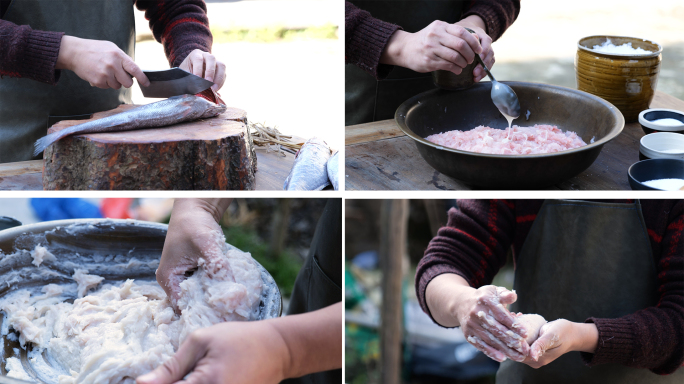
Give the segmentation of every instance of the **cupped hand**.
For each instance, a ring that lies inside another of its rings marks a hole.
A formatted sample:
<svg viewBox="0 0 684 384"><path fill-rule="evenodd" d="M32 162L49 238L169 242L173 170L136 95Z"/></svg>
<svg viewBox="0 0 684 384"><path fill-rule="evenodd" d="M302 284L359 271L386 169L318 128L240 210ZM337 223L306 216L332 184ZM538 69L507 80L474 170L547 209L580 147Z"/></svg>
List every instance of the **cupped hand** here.
<svg viewBox="0 0 684 384"><path fill-rule="evenodd" d="M595 351L598 340L598 332L596 326L591 323L576 323L563 319L560 319L544 324L539 331L539 336L530 347L530 353L523 363L528 365L533 368L539 368L552 362L564 354L571 351L582 351L592 353Z"/></svg>
<svg viewBox="0 0 684 384"><path fill-rule="evenodd" d="M257 321L255 322L227 322L200 329L192 333L181 345L176 354L153 371L137 378L136 384L168 384L180 382L190 384L249 384L253 383L276 384L287 377L289 354L287 346L283 338L277 330L269 321ZM188 374L187 378L183 379Z"/></svg>
<svg viewBox="0 0 684 384"><path fill-rule="evenodd" d="M468 17L454 24L464 27L467 27L475 31L482 49L480 56L488 69L491 69L495 62L494 52L492 48L492 39L479 24L480 19L478 18ZM483 67L478 64L473 71L474 82L480 82L486 75Z"/></svg>
<svg viewBox="0 0 684 384"><path fill-rule="evenodd" d="M77 76L86 81L92 86L104 89L111 88L119 90L122 86L129 89L133 84L133 76L137 79L141 86L149 86L149 80L143 72L133 60L114 43L107 41L85 39L64 35L62 38L56 66L57 69L65 69L73 71Z"/></svg>
<svg viewBox="0 0 684 384"><path fill-rule="evenodd" d="M457 313L460 325L464 335L469 342L489 357L500 362L508 358L517 361L524 361L529 352L529 346L525 339L528 332L525 325L517 323L514 316L509 312L506 306L516 301L518 295L504 288L488 285L479 288L458 306Z"/></svg>
<svg viewBox="0 0 684 384"><path fill-rule="evenodd" d="M225 243L222 236L222 229L218 223L227 207L230 203L230 199L214 200L192 199L175 199L160 262L156 273L157 281L170 298L174 308L178 313L177 302L180 292L180 283L197 268L200 257L207 259L214 258L220 258L225 252ZM222 263L210 263L215 266Z"/></svg>
<svg viewBox="0 0 684 384"><path fill-rule="evenodd" d="M185 70L214 83L212 90L217 91L222 87L226 79L226 67L224 63L216 59L214 55L210 53L195 49L184 59L180 66L180 68Z"/></svg>
<svg viewBox="0 0 684 384"><path fill-rule="evenodd" d="M475 53L483 53L483 48L477 38L466 30L463 26L439 21L435 21L417 33L410 33L400 30L396 31L390 39L381 56L380 63L402 66L422 73L438 70L446 70L459 75L468 64L473 62Z"/></svg>

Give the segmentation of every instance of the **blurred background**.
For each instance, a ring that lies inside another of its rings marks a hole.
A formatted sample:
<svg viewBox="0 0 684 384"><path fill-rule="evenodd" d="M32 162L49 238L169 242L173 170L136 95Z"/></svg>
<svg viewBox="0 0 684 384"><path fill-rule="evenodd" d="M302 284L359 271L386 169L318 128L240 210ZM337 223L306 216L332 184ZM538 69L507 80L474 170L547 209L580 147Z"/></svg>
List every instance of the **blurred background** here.
<svg viewBox="0 0 684 384"><path fill-rule="evenodd" d="M307 254L321 213L326 203L326 199L234 199L221 221L222 226L227 242L246 252L248 252L271 273L283 293L285 309L297 274ZM81 218L101 218L134 219L164 223L168 223L174 199L150 199L117 198L97 199L63 198L34 198L32 199L0 199L0 230L12 224L11 218L25 224L54 220Z"/></svg>
<svg viewBox="0 0 684 384"><path fill-rule="evenodd" d="M684 100L684 2L680 0L661 0L645 2L638 0L563 1L523 0L521 6L521 11L517 20L493 46L496 60L492 73L499 80L543 82L576 89L574 61L578 41L583 37L602 34L635 37L653 40L663 47L661 68L656 89Z"/></svg>
<svg viewBox="0 0 684 384"><path fill-rule="evenodd" d="M210 27L214 38L212 53L226 64L227 79L219 94L228 106L247 110L248 121L278 128L282 134L298 136L305 139L315 136L322 138L333 148L339 149L343 146L342 127L343 84L342 80L343 50L342 41L338 38L343 12L343 2L327 0L265 0L211 1L207 2ZM136 63L144 70L157 70L169 67L161 44L154 40L144 13L136 10ZM133 88L133 103L146 104L159 100L144 97L136 84Z"/></svg>
<svg viewBox="0 0 684 384"><path fill-rule="evenodd" d="M399 376L395 382L418 384L462 383L477 384L493 383L498 363L490 359L466 342L459 328L448 329L436 325L420 307L415 294L414 280L416 267L429 242L441 226L446 225L448 209L456 206L456 200L415 199L402 201L347 199L345 205L345 382L355 384L383 382L381 376L389 371L397 371ZM384 360L380 353L382 336L387 340L398 339L400 354L396 362ZM509 254L507 264L495 277L493 284L512 289L514 273L512 259ZM383 306L383 299L400 303L394 314L387 305ZM400 233L403 226L406 232L405 243ZM381 256L390 249L388 259ZM400 289L390 289L392 284ZM387 320L382 321L383 312Z"/></svg>

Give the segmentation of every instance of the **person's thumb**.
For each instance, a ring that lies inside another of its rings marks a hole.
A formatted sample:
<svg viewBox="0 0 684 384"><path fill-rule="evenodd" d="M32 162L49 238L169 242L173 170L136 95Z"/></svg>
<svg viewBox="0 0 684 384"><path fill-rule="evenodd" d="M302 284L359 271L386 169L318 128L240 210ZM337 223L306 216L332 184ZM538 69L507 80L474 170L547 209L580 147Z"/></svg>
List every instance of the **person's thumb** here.
<svg viewBox="0 0 684 384"><path fill-rule="evenodd" d="M136 379L136 384L171 384L180 380L189 372L193 369L195 365L205 354L205 345L197 335L197 332L193 332L182 344L176 354L154 370L144 375L140 376Z"/></svg>
<svg viewBox="0 0 684 384"><path fill-rule="evenodd" d="M530 356L536 361L550 348L554 347L554 345L558 339L558 337L555 333L551 331L547 331L547 327L552 323L546 323L540 328L539 332L539 336L535 342L531 345L530 350Z"/></svg>
<svg viewBox="0 0 684 384"><path fill-rule="evenodd" d="M514 303L517 299L517 294L514 292L508 290L508 289L501 287L497 287L497 293L500 301L504 306L510 304Z"/></svg>

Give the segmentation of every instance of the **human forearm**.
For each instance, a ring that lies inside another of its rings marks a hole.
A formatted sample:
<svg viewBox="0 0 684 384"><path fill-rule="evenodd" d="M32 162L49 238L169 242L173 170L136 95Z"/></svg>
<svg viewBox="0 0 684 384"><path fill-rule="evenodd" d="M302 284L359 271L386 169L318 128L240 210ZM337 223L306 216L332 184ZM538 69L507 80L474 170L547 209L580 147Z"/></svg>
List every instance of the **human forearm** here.
<svg viewBox="0 0 684 384"><path fill-rule="evenodd" d="M460 326L458 314L469 300L468 297L473 295L476 289L469 286L466 280L459 275L446 273L435 277L428 285L426 289L426 302L432 316L440 325L447 327L455 327Z"/></svg>
<svg viewBox="0 0 684 384"><path fill-rule="evenodd" d="M196 215L199 210L211 214L215 221L218 223L221 219L223 215L230 205L233 199L231 198L202 198L190 199L182 198L174 200L173 213L174 216L179 217L186 215Z"/></svg>
<svg viewBox="0 0 684 384"><path fill-rule="evenodd" d="M390 65L384 65L379 62L383 51L391 37L396 31L401 29L400 26L375 18L368 12L360 9L348 1L345 4L345 63L354 65L375 77L381 79L386 77L393 67Z"/></svg>
<svg viewBox="0 0 684 384"><path fill-rule="evenodd" d="M56 32L33 30L27 25L20 26L5 20L0 20L0 68L0 76L4 76L26 78L49 84L56 84L59 78L59 72L55 67L60 48L62 32Z"/></svg>
<svg viewBox="0 0 684 384"><path fill-rule="evenodd" d="M472 6L464 12L466 18L472 15L477 15L482 19L485 25L484 29L491 38L495 41L499 39L508 28L512 25L519 15L521 5L519 0L480 0L472 2Z"/></svg>
<svg viewBox="0 0 684 384"><path fill-rule="evenodd" d="M272 320L272 324L281 336L288 350L285 378L291 378L298 377L315 372L341 368L342 358L342 303L338 302L325 308L316 311L303 314L287 316Z"/></svg>
<svg viewBox="0 0 684 384"><path fill-rule="evenodd" d="M213 39L209 27L206 5L203 0L185 0L170 2L143 0L138 0L135 5L139 10L144 11L154 38L163 45L169 64L174 67L180 66L183 61L193 50L198 49L205 52L211 52L212 43Z"/></svg>

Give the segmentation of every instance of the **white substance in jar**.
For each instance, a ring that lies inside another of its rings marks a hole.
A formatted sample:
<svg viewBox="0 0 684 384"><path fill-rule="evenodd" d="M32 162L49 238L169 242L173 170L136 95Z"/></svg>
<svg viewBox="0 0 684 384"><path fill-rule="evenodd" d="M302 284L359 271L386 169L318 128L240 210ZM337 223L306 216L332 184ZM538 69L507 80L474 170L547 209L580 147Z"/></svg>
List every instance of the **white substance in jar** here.
<svg viewBox="0 0 684 384"><path fill-rule="evenodd" d="M603 44L599 45L594 45L592 50L597 52L611 54L638 54L636 55L645 54L650 54L654 52L648 51L641 48L633 48L631 42L627 43L617 46L612 43L611 39L608 38Z"/></svg>
<svg viewBox="0 0 684 384"><path fill-rule="evenodd" d="M154 369L172 356L186 337L195 330L225 321L247 321L257 318L262 288L261 273L249 254L235 249L229 250L222 236L216 236L222 238L224 255L211 255L199 260L199 268L193 275L180 284L181 291L178 306L182 314L176 315L165 293L156 282L128 280L118 285L106 284L98 290L71 303L66 303L65 287L80 294L101 283L102 277L87 274L85 270L76 270L72 278L78 283L64 286L50 284L42 288L43 295L33 295L25 289L11 293L0 301L0 308L6 315L6 320L12 328L20 334L19 341L23 348L29 342L39 349L47 349L48 354L72 374L59 376L59 384L92 383L134 383L135 378ZM15 358L16 362L8 358L6 365L10 376L31 380L24 371L20 361Z"/></svg>
<svg viewBox="0 0 684 384"><path fill-rule="evenodd" d="M670 191L676 191L680 189L680 188L684 186L684 179L670 178L666 179L659 179L647 181L642 183L650 187Z"/></svg>

